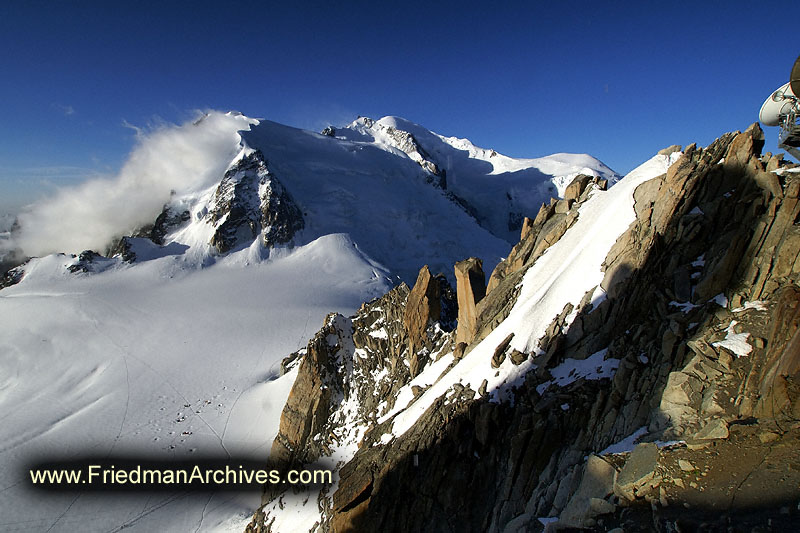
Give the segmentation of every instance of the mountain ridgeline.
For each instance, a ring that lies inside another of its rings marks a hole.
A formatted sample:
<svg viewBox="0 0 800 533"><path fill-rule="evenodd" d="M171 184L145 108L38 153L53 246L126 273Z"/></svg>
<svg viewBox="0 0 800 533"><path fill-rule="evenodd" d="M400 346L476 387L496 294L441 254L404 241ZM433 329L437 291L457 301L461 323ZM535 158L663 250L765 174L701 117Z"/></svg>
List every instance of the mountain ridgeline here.
<svg viewBox="0 0 800 533"><path fill-rule="evenodd" d="M669 147L607 191L601 177L576 176L561 196L525 217L519 241L487 277L480 258L459 261L452 270L455 287L423 266L412 287L403 284L365 305L352 317L332 314L306 347L284 359L283 372L297 372L272 449L272 459L310 463L324 457L336 463L334 484L316 491L268 489L247 531L470 531L511 532L572 529L603 531L757 531L797 527L800 469L795 453L800 440L800 258L800 169L779 156L761 155L764 135L756 123L744 132L726 134L707 147ZM600 240L591 231L615 216L609 208L631 212L620 220L606 247L599 246L594 264L583 253ZM569 291L557 283L574 273L597 280Z"/></svg>
<svg viewBox="0 0 800 533"><path fill-rule="evenodd" d="M263 120L248 119L251 129L239 132L238 152L222 178L210 187L173 191L160 211L134 228L120 228L117 238L97 253L131 262L180 252L175 246L188 247L181 256L205 266L228 254L250 248L252 259L269 257L271 249L302 246L324 235L344 233L375 262L399 279L412 283L422 262L428 263L435 272L446 271L459 258L480 254L488 264L496 264L519 233L524 215L551 197L563 195L563 189L577 174L601 178L612 184L620 177L595 158L585 155L563 153L536 159L513 159L475 146L466 139L440 136L402 118L386 117L377 121L362 117L344 128L327 128L323 135ZM21 270L5 276L4 286L21 280ZM204 129L209 121L199 120L192 127Z"/></svg>

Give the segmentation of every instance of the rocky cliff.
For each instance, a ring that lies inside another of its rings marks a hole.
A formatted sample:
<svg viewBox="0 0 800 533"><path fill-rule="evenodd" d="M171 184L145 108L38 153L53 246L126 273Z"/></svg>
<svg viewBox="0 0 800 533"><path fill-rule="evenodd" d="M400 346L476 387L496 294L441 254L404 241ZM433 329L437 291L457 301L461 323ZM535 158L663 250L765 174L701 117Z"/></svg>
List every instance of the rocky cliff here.
<svg viewBox="0 0 800 533"><path fill-rule="evenodd" d="M665 173L640 182L631 197L635 219L604 255L602 281L577 302L566 302L535 343L517 342L523 328L505 327L537 265L555 245L576 229L592 196L608 194L601 179L578 176L563 199L546 204L524 222L520 241L494 270L485 290L480 260L474 259L456 264L457 296L445 281L423 268L412 290L403 285L367 304L353 317L331 316L306 348L286 359L285 369L298 371L273 449L273 459L309 461L328 456L337 463L334 484L310 495L269 491L249 527L250 531L279 531L291 526L291 516L316 515L304 529L319 531L529 531L577 528L634 531L760 531L791 528L800 512L800 465L794 453L800 438L800 342L797 328L800 308L800 172L778 156L762 155L763 133L756 124L744 132L724 135L708 147L671 147L660 156L672 162ZM485 369L483 381L458 379L473 368ZM509 378L496 386L499 374Z"/></svg>
<svg viewBox="0 0 800 533"><path fill-rule="evenodd" d="M217 188L205 220L215 228L210 243L221 253L227 252L240 243L250 244L254 238L260 234L265 247L289 242L295 233L303 228L304 224L302 213L282 184L267 168L267 162L261 152L256 150L233 166L228 170Z"/></svg>

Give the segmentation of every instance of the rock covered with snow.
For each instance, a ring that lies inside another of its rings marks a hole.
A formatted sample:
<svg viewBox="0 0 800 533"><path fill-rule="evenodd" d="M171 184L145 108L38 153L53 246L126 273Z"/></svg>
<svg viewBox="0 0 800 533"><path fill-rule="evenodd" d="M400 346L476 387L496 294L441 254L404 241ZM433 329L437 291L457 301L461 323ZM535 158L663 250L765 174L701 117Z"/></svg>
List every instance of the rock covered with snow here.
<svg viewBox="0 0 800 533"><path fill-rule="evenodd" d="M96 250L131 261L132 257L121 237L147 238L159 246L182 246L186 262L208 266L226 254L261 243L250 255L266 259L273 249L306 244L324 235L347 233L366 255L407 283L412 283L421 265L427 263L433 271L448 275L455 260L480 254L488 271L498 263L509 244L515 242L524 217L534 217L540 203L552 196L562 196L572 179L581 174L614 183L619 177L594 157L577 154L561 154L535 159L517 159L475 146L466 139L441 136L398 116L374 120L363 117L344 127L326 129L323 135L241 115L210 113L194 123L168 132L170 153L199 137L202 141L190 161L154 158L161 146L143 146L133 159L147 161L147 166L126 168L117 185L133 189L137 200L149 206L139 212L127 206L117 228L107 219L114 206L93 206L103 223L97 237L67 241L96 241L100 235L114 235ZM105 185L95 184L86 191L117 201L119 194ZM168 189L152 176L166 173L176 188ZM156 219L148 219L152 203L163 202ZM151 186L163 197L140 199ZM197 161L214 156L213 163L199 170ZM24 224L35 224L36 217L25 216Z"/></svg>
<svg viewBox="0 0 800 533"><path fill-rule="evenodd" d="M84 408L108 415L112 406L127 413L109 441L142 444L141 429L159 446L170 428L176 435L169 447L190 454L189 441L226 452L244 442L265 454L271 442L274 459L305 462L325 457L335 466L334 484L296 498L270 491L253 521L252 529L406 531L440 529L503 531L580 526L606 529L667 523L662 511L690 501L678 481L689 474L675 458L703 466L695 452L714 445L734 453L744 432L754 447L775 442L794 450L791 430L798 421L798 310L800 181L778 157L758 153L764 138L757 125L708 145L661 153L606 190L617 179L587 156L564 154L533 160L515 160L460 139L440 136L402 119L387 117L378 121L364 119L321 135L263 121L238 135L239 151L210 185L173 194L154 223L122 239L110 259L93 252L36 258L7 274L0 312L9 327L0 338L12 368L1 399L8 412L24 412L29 401L36 405L36 417L9 417L8 451L35 441L14 441L34 422L37 435L56 434L79 426L108 437L108 424L85 424ZM24 351L35 346L34 354L60 372L48 374L63 400L55 409L36 389L15 377L17 370L31 374ZM140 411L153 386L180 409L167 415ZM220 391L216 410L193 398L216 386ZM477 257L451 270L459 259L481 254L491 276L487 287ZM752 470L792 498L794 489L756 468ZM641 524L621 509L625 505L646 513ZM232 353L232 342L238 365L218 362L219 353ZM219 381L236 371L240 392ZM446 279L431 272L455 272L456 296ZM745 490L741 485L718 499L729 503ZM307 344L308 332L331 309L320 330ZM412 290L402 282L386 293L395 277L416 282ZM51 312L42 314L42 296L52 296ZM59 343L41 343L53 331ZM7 492L19 501L10 477Z"/></svg>
<svg viewBox="0 0 800 533"><path fill-rule="evenodd" d="M302 213L282 184L268 169L266 160L260 151L256 150L241 159L228 170L216 190L213 199L207 209L206 222L215 228L210 243L221 253L227 252L239 244L244 243L249 245L255 237L259 236L264 246L268 247L289 242L297 232L303 229L304 223Z"/></svg>

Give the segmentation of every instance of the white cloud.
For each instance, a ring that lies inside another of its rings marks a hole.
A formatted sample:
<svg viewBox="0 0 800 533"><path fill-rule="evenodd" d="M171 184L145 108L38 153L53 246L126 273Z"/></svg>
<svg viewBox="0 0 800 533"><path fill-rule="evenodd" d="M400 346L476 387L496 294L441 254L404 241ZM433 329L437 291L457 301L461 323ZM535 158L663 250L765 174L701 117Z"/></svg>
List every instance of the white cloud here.
<svg viewBox="0 0 800 533"><path fill-rule="evenodd" d="M123 119L122 124L123 127L134 131L137 139L141 139L146 132L145 132L144 128L139 127L128 122L127 120Z"/></svg>
<svg viewBox="0 0 800 533"><path fill-rule="evenodd" d="M103 250L114 238L130 232L140 225L153 221L169 198L172 190L180 192L205 187L218 180L239 149L240 138L237 132L247 128L255 121L241 115L210 112L201 119L179 125L162 126L148 133L139 130L138 142L118 175L110 178L95 178L75 186L59 188L53 196L34 204L18 216L22 228L14 243L23 249L26 254L38 256L56 252L79 252L86 249Z"/></svg>
<svg viewBox="0 0 800 533"><path fill-rule="evenodd" d="M53 104L53 108L54 107L60 111L66 116L70 116L75 114L76 112L74 108L70 105L57 104Z"/></svg>

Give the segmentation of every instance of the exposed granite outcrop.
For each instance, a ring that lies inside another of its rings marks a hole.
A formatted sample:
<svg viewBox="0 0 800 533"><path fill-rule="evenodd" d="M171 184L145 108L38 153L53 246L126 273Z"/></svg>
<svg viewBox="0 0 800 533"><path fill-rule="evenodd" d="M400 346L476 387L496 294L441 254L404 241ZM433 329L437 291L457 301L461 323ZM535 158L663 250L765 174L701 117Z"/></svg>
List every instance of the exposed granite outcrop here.
<svg viewBox="0 0 800 533"><path fill-rule="evenodd" d="M427 181L436 187L444 190L447 189L447 181L445 169L436 164L432 156L422 147L414 136L410 132L371 121L367 122L364 118L364 124L371 128L376 128L383 132L391 138L395 147L405 153L423 169L426 173Z"/></svg>
<svg viewBox="0 0 800 533"><path fill-rule="evenodd" d="M408 338L408 359L411 376L415 377L427 362L427 358L433 348L433 343L430 336L431 328L436 324L441 324L441 329L451 331L454 327L454 321L456 309L452 290L443 275L432 276L426 264L420 271L415 284L408 297L404 312L403 325Z"/></svg>
<svg viewBox="0 0 800 533"><path fill-rule="evenodd" d="M13 267L7 270L0 279L0 289L1 289L15 285L21 281L24 276L25 271L23 265L18 265L20 266Z"/></svg>
<svg viewBox="0 0 800 533"><path fill-rule="evenodd" d="M477 258L469 258L455 264L454 268L458 301L458 327L456 333L456 343L462 343L470 344L473 340L476 332L478 316L476 306L486 294L485 277L482 267L482 261Z"/></svg>
<svg viewBox="0 0 800 533"><path fill-rule="evenodd" d="M119 256L124 262L131 263L136 260L136 254L133 250L131 238L127 236L123 236L113 245L107 250L105 256L110 257Z"/></svg>
<svg viewBox="0 0 800 533"><path fill-rule="evenodd" d="M581 196L587 186L592 181L592 176L580 174L573 179L565 190L563 199L566 201L577 201Z"/></svg>
<svg viewBox="0 0 800 533"><path fill-rule="evenodd" d="M351 321L340 315L331 314L326 319L323 327L308 344L300 361L297 376L282 413L279 432L272 446L271 458L279 463L308 463L314 461L327 451L327 443L313 439L316 434L324 434L330 413L332 400L344 393L345 381L343 360L353 349Z"/></svg>
<svg viewBox="0 0 800 533"><path fill-rule="evenodd" d="M373 423L376 417L393 407L396 392L410 381L422 367L451 345L455 311L454 294L443 275L431 276L427 267L423 267L413 290L402 284L383 296L363 305L356 315L349 318L336 314L327 316L323 327L311 340L305 348L287 357L283 366L284 373L298 365L297 376L282 414L279 432L273 444L271 457L279 463L307 463L329 454L344 421L336 410L343 402L351 401L359 406L356 413L348 413L350 424Z"/></svg>
<svg viewBox="0 0 800 533"><path fill-rule="evenodd" d="M287 243L304 227L302 212L283 185L268 169L267 162L261 152L257 150L243 158L227 171L216 191L205 220L214 226L215 230L210 243L222 254L242 243L249 243L260 233L264 247Z"/></svg>

